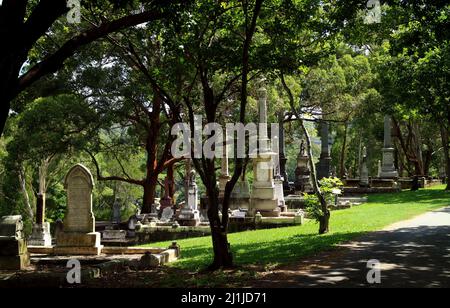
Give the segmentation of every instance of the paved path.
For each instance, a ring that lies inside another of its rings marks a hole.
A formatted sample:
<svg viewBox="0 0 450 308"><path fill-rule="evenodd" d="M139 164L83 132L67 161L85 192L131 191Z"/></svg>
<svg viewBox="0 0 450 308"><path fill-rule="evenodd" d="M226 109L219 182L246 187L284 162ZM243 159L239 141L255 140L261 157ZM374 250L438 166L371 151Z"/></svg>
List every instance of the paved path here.
<svg viewBox="0 0 450 308"><path fill-rule="evenodd" d="M356 241L346 244L336 251L320 254L313 258L291 265L284 266L264 276L253 285L257 287L364 287L368 286L381 287L450 287L450 207L427 213L410 220L396 223L379 232L374 232L360 238ZM367 283L367 260L378 259L381 264L381 283L371 285Z"/></svg>

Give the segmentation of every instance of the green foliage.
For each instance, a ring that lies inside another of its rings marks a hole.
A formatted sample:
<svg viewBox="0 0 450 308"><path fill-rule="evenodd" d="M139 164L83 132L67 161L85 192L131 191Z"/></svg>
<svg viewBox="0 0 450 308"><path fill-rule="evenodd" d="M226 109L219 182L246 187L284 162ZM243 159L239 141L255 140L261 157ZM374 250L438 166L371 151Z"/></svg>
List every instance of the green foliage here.
<svg viewBox="0 0 450 308"><path fill-rule="evenodd" d="M333 177L328 178L324 178L319 181L321 191L324 196L327 203L329 205L333 204L335 199L335 192L343 187L343 183L340 179ZM304 193L304 198L307 214L308 212L308 217L315 219L317 221L324 216L320 202L315 194L308 194Z"/></svg>

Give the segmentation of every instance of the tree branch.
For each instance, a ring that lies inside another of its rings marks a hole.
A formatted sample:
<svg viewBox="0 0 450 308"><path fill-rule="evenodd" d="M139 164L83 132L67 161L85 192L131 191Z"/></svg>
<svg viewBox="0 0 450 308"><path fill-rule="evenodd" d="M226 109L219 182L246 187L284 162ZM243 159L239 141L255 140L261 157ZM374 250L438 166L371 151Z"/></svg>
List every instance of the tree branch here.
<svg viewBox="0 0 450 308"><path fill-rule="evenodd" d="M167 17L168 13L157 11L148 11L142 13L123 17L110 22L103 23L97 27L94 27L69 40L58 50L53 54L49 56L31 68L29 71L19 78L18 87L16 95L42 77L48 74L53 73L62 67L65 60L74 55L79 48L107 35L107 34L146 22L153 21Z"/></svg>
<svg viewBox="0 0 450 308"><path fill-rule="evenodd" d="M142 180L129 179L117 176L113 176L105 177L101 175L100 168L98 163L95 157L90 151L86 150L85 150L89 155L91 157L94 164L96 168L97 180L102 181L119 181L128 183L136 185L144 186L144 181Z"/></svg>

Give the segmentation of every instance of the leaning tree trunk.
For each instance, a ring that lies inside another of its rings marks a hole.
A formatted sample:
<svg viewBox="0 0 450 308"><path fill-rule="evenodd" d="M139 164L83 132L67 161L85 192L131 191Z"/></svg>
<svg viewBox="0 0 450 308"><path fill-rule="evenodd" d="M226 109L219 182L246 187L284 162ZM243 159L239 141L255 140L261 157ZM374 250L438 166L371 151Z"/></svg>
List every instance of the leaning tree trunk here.
<svg viewBox="0 0 450 308"><path fill-rule="evenodd" d="M34 219L34 213L26 186L26 175L23 166L20 166L20 169L18 173L19 179L20 184L22 192L30 219L32 222Z"/></svg>
<svg viewBox="0 0 450 308"><path fill-rule="evenodd" d="M347 138L348 124L349 123L345 122L344 134L343 139L343 143L340 156L340 178L343 178L345 175L345 156L347 144Z"/></svg>
<svg viewBox="0 0 450 308"><path fill-rule="evenodd" d="M327 203L324 196L321 191L317 178L317 174L313 160L312 145L310 136L307 130L303 120L299 117L298 117L303 132L305 136L310 167L313 189L319 201L322 212L322 214L319 218L319 234L324 234L329 232L329 227L330 211Z"/></svg>
<svg viewBox="0 0 450 308"><path fill-rule="evenodd" d="M287 85L283 74L281 74L281 80L284 88L288 95L289 101L290 106L292 111L298 120L300 124L306 139L306 145L309 162L310 166L311 174L311 178L314 192L319 201L322 213L322 214L319 218L319 234L324 234L329 232L329 222L331 214L324 196L321 190L317 179L317 175L313 159L312 147L311 138L309 133L307 129L301 116L295 107L294 97L288 85Z"/></svg>

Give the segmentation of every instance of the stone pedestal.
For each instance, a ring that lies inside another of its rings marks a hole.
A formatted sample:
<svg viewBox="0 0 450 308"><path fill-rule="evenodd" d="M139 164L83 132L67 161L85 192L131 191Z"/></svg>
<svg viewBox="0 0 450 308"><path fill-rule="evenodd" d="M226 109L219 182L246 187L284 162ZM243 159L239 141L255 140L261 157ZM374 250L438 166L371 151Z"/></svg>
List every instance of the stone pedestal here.
<svg viewBox="0 0 450 308"><path fill-rule="evenodd" d="M231 194L230 201L230 209L232 210L245 209L250 209L250 190L248 181L242 178L241 179L241 180L237 182Z"/></svg>
<svg viewBox="0 0 450 308"><path fill-rule="evenodd" d="M395 167L394 162L394 148L383 148L382 151L383 155L382 164L380 175L380 178L398 178L398 172Z"/></svg>
<svg viewBox="0 0 450 308"><path fill-rule="evenodd" d="M185 205L185 207L181 209L180 214L177 220L180 225L189 226L197 226L200 222L200 214L198 210L198 190L197 186L195 182L195 172L190 178L190 182L188 192L188 201Z"/></svg>
<svg viewBox="0 0 450 308"><path fill-rule="evenodd" d="M63 230L58 235L56 245L54 249L54 254L71 255L96 255L100 254L102 246L100 244L100 233L95 232L95 219L92 210L92 191L94 183L92 175L88 169L79 163L69 171L65 179L65 187L67 191L67 208L63 224Z"/></svg>
<svg viewBox="0 0 450 308"><path fill-rule="evenodd" d="M283 213L285 211L287 210L285 203L284 194L283 184L283 180L280 175L280 177L275 177L274 181L275 189L275 197L278 201L278 205Z"/></svg>
<svg viewBox="0 0 450 308"><path fill-rule="evenodd" d="M331 176L331 157L323 157L321 156L316 166L317 170L317 175L319 180L326 178Z"/></svg>
<svg viewBox="0 0 450 308"><path fill-rule="evenodd" d="M23 239L8 239L0 237L0 270L22 270L30 265L30 257L27 248L27 242Z"/></svg>
<svg viewBox="0 0 450 308"><path fill-rule="evenodd" d="M297 158L297 166L295 172L295 179L294 186L296 195L297 194L305 193L309 193L313 191L312 186L310 180L310 174L309 159L305 151L304 143L302 140L300 151Z"/></svg>
<svg viewBox="0 0 450 308"><path fill-rule="evenodd" d="M0 219L0 270L20 270L24 269L30 265L30 259L26 242L23 238L23 225L22 218L19 214L15 216L5 216Z"/></svg>
<svg viewBox="0 0 450 308"><path fill-rule="evenodd" d="M187 209L183 208L182 210L181 208L180 214L178 217L178 223L182 226L197 226L200 222L200 214L198 210Z"/></svg>
<svg viewBox="0 0 450 308"><path fill-rule="evenodd" d="M29 239L28 244L31 246L51 246L52 244L52 238L50 232L50 225L48 222L44 222L42 225L38 224L34 224L33 227L31 236Z"/></svg>
<svg viewBox="0 0 450 308"><path fill-rule="evenodd" d="M253 182L250 201L251 205L251 210L253 214L260 212L264 216L271 217L276 216L278 217L280 213L279 204L275 190L275 185L273 179L273 170L271 160L274 153L266 152L258 155L258 158L253 159L254 182Z"/></svg>

